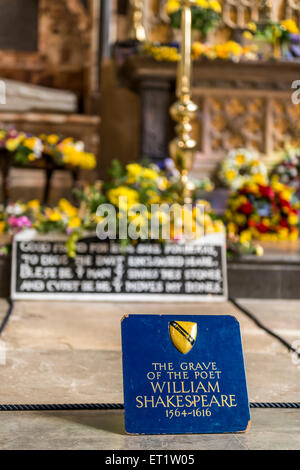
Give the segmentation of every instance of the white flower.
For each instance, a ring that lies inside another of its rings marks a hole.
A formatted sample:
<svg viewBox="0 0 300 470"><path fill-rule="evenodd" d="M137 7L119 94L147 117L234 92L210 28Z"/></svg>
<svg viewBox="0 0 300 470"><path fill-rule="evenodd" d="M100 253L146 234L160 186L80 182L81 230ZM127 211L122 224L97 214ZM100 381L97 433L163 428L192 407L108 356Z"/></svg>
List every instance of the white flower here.
<svg viewBox="0 0 300 470"><path fill-rule="evenodd" d="M21 215L23 213L23 209L21 205L17 203L15 204L9 204L7 208L7 213L10 215Z"/></svg>
<svg viewBox="0 0 300 470"><path fill-rule="evenodd" d="M84 142L80 141L77 141L74 146L77 151L82 152L84 151Z"/></svg>

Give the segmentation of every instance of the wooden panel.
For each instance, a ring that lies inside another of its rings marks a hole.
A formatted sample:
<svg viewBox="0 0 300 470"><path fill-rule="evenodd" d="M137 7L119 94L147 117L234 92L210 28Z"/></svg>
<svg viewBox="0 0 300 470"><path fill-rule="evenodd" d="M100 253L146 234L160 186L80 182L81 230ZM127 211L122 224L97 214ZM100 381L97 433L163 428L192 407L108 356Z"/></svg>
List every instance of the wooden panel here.
<svg viewBox="0 0 300 470"><path fill-rule="evenodd" d="M255 149L263 155L271 156L287 142L300 146L300 107L292 104L291 97L291 83L300 76L300 64L295 62L257 62L233 64L229 62L217 60L213 62L205 61L196 64L193 71L194 80L193 97L199 108L198 117L193 124L193 135L197 142L197 150L194 162L194 172L198 174L210 174L214 172L219 161L225 156L229 149L243 147ZM159 63L139 56L128 60L123 70L143 97L141 114L143 121L141 138L144 155L158 161L167 155L167 136L175 127L175 122L168 123L169 108L168 103L175 101L174 90L176 75L176 65ZM159 109L152 96L155 84L165 96L161 101ZM151 116L157 126L146 125L145 116ZM158 137L160 138L160 147L156 146ZM155 132L155 139L150 134ZM143 147L144 142L148 146Z"/></svg>
<svg viewBox="0 0 300 470"><path fill-rule="evenodd" d="M28 51L37 51L38 47L38 8L39 4L38 0L10 0L0 0L0 9L1 13L0 18L0 49L5 50Z"/></svg>

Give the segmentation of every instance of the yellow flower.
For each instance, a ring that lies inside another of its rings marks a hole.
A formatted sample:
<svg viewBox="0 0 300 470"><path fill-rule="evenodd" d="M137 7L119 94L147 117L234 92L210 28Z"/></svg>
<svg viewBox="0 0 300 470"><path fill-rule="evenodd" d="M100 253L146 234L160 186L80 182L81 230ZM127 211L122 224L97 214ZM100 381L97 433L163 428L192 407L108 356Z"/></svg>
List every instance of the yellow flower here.
<svg viewBox="0 0 300 470"><path fill-rule="evenodd" d="M155 181L159 176L157 172L149 168L144 168L142 174L142 176L144 179L153 180Z"/></svg>
<svg viewBox="0 0 300 470"><path fill-rule="evenodd" d="M288 19L281 22L281 27L282 27L290 33L295 34L299 34L299 29L295 21L291 19Z"/></svg>
<svg viewBox="0 0 300 470"><path fill-rule="evenodd" d="M32 200L27 203L27 207L32 210L34 211L38 211L40 208L40 204L39 200L35 199L36 200Z"/></svg>
<svg viewBox="0 0 300 470"><path fill-rule="evenodd" d="M231 234L236 234L237 232L237 228L236 224L235 224L232 222L231 221L228 225L228 233Z"/></svg>
<svg viewBox="0 0 300 470"><path fill-rule="evenodd" d="M89 170L95 168L96 164L96 159L94 154L86 152L80 150L71 142L68 141L71 139L65 139L62 144L58 145L59 150L63 153L63 160L64 164L73 166L77 166L81 168Z"/></svg>
<svg viewBox="0 0 300 470"><path fill-rule="evenodd" d="M168 15L170 15L172 14L180 8L180 4L179 1L175 0L169 0L167 3L166 7L166 11Z"/></svg>
<svg viewBox="0 0 300 470"><path fill-rule="evenodd" d="M253 37L252 33L248 31L244 31L243 35L244 39L248 40L252 40L253 38Z"/></svg>
<svg viewBox="0 0 300 470"><path fill-rule="evenodd" d="M275 192L279 192L285 190L283 189L287 189L286 188L283 184L278 181L274 180L272 180L272 184L271 182L272 188L273 188Z"/></svg>
<svg viewBox="0 0 300 470"><path fill-rule="evenodd" d="M293 231L290 235L289 239L292 241L297 241L299 237L299 232L296 228L296 230L293 230Z"/></svg>
<svg viewBox="0 0 300 470"><path fill-rule="evenodd" d="M126 204L126 206L135 204L139 202L139 195L137 191L132 189L125 186L121 186L116 188L108 190L107 196L109 200L113 205L118 206L120 198L125 198L127 199Z"/></svg>
<svg viewBox="0 0 300 470"><path fill-rule="evenodd" d="M255 194L259 193L258 192L258 185L256 183L252 183L252 182L248 184L247 187L249 191Z"/></svg>
<svg viewBox="0 0 300 470"><path fill-rule="evenodd" d="M209 7L209 1L207 0L196 0L196 5L201 8L205 8L204 9Z"/></svg>
<svg viewBox="0 0 300 470"><path fill-rule="evenodd" d="M200 58L205 52L207 50L207 46L201 42L195 41L192 45L192 54L194 59Z"/></svg>
<svg viewBox="0 0 300 470"><path fill-rule="evenodd" d="M34 161L36 159L36 155L32 152L28 155L28 160L30 161Z"/></svg>
<svg viewBox="0 0 300 470"><path fill-rule="evenodd" d="M249 30L255 32L257 28L256 24L253 22L249 22L247 26Z"/></svg>
<svg viewBox="0 0 300 470"><path fill-rule="evenodd" d="M225 231L225 227L222 221L218 220L216 220L216 222L215 220L213 224L214 228L214 231L218 233L226 232Z"/></svg>
<svg viewBox="0 0 300 470"><path fill-rule="evenodd" d="M295 214L290 214L288 218L288 221L290 225L297 225L298 223L298 216Z"/></svg>
<svg viewBox="0 0 300 470"><path fill-rule="evenodd" d="M235 56L238 56L242 54L242 49L241 45L234 41L228 41L225 45L231 54Z"/></svg>
<svg viewBox="0 0 300 470"><path fill-rule="evenodd" d="M241 244L245 244L250 242L252 238L252 235L250 230L245 230L241 232L240 237L240 242Z"/></svg>
<svg viewBox="0 0 300 470"><path fill-rule="evenodd" d="M52 134L46 137L47 142L51 145L56 145L58 143L59 139L59 138L56 134Z"/></svg>
<svg viewBox="0 0 300 470"><path fill-rule="evenodd" d="M239 166L241 166L246 162L246 158L245 155L240 153L241 154L237 154L235 158L236 162Z"/></svg>
<svg viewBox="0 0 300 470"><path fill-rule="evenodd" d="M292 192L287 188L285 188L280 194L280 196L283 200L288 201L290 201L292 197Z"/></svg>
<svg viewBox="0 0 300 470"><path fill-rule="evenodd" d="M271 226L271 222L269 218L265 217L262 219L262 223L267 227L270 227Z"/></svg>
<svg viewBox="0 0 300 470"><path fill-rule="evenodd" d="M252 178L254 183L261 184L265 184L266 182L266 178L262 173L258 173L254 175L253 176Z"/></svg>
<svg viewBox="0 0 300 470"><path fill-rule="evenodd" d="M133 164L129 164L126 166L126 170L129 177L134 179L134 181L140 177L142 173L143 169L141 165L136 163L131 163Z"/></svg>
<svg viewBox="0 0 300 470"><path fill-rule="evenodd" d="M74 229L72 228L77 228L81 226L81 222L80 218L76 216L77 217L72 217L69 222L68 225L69 228Z"/></svg>
<svg viewBox="0 0 300 470"><path fill-rule="evenodd" d="M148 190L147 193L148 199L148 203L151 204L155 204L159 203L161 199L160 198L158 194L153 190Z"/></svg>
<svg viewBox="0 0 300 470"><path fill-rule="evenodd" d="M24 137L23 136L19 136L14 138L9 138L6 142L6 149L12 152L15 151L20 144Z"/></svg>
<svg viewBox="0 0 300 470"><path fill-rule="evenodd" d="M25 146L31 150L35 150L34 149L37 143L37 138L35 137L28 137L30 138L26 138L23 143L24 145Z"/></svg>
<svg viewBox="0 0 300 470"><path fill-rule="evenodd" d="M78 209L72 205L69 201L65 199L61 199L59 202L58 206L61 211L70 217L74 217L77 215L78 211Z"/></svg>
<svg viewBox="0 0 300 470"><path fill-rule="evenodd" d="M237 175L235 170L227 170L225 174L227 180L231 181L234 180Z"/></svg>
<svg viewBox="0 0 300 470"><path fill-rule="evenodd" d="M5 230L6 224L4 221L0 221L0 234L3 234L4 230Z"/></svg>
<svg viewBox="0 0 300 470"><path fill-rule="evenodd" d="M57 222L61 220L62 218L62 214L57 210L56 209L52 210L50 209L48 212L48 217L51 222Z"/></svg>
<svg viewBox="0 0 300 470"><path fill-rule="evenodd" d="M221 5L220 4L217 0L210 0L209 3L209 8L213 10L217 13L221 13L222 9Z"/></svg>
<svg viewBox="0 0 300 470"><path fill-rule="evenodd" d="M234 218L235 222L240 226L244 225L246 223L247 219L245 215L243 214L237 213Z"/></svg>
<svg viewBox="0 0 300 470"><path fill-rule="evenodd" d="M289 237L289 232L287 228L282 228L278 230L278 236L279 240L287 240Z"/></svg>

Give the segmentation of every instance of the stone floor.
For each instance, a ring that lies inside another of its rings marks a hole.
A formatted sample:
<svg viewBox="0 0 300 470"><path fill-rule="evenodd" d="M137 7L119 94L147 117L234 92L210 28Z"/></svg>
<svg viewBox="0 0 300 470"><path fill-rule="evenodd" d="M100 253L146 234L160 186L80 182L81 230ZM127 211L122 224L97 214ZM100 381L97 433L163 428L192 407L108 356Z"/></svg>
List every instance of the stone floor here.
<svg viewBox="0 0 300 470"><path fill-rule="evenodd" d="M235 314L241 324L249 397L251 402L282 401L289 402L300 401L300 365L295 362L282 344L259 328L249 319L229 303L167 304L146 303L28 302L15 302L15 308L2 336L0 344L0 403L62 403L123 402L121 358L120 320L124 313L201 314ZM122 411L102 412L1 412L0 449L123 449L182 450L205 449L213 450L228 449L300 449L300 410L251 409L252 424L249 432L241 434L160 436L127 436L124 431L124 415ZM300 301L263 300L252 300L240 299L241 304L249 309L266 325L289 342L300 341ZM6 300L0 300L0 325L7 308Z"/></svg>

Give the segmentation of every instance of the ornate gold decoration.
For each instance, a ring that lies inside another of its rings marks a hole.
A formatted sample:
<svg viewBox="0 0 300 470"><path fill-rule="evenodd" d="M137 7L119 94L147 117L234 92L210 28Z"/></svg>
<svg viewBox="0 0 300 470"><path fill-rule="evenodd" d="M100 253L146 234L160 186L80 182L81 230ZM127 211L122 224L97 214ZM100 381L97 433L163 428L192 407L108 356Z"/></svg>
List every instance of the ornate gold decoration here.
<svg viewBox="0 0 300 470"><path fill-rule="evenodd" d="M171 106L170 113L172 117L177 123L175 128L177 136L170 144L170 154L174 161L177 168L180 172L182 185L182 197L185 202L191 202L191 197L194 187L188 176L193 164L194 150L196 146L196 142L191 136L192 127L191 122L195 116L198 108L196 104L191 99L191 50L192 32L191 25L192 19L191 6L195 4L195 0L181 0L182 13L181 28L182 37L181 52L181 59L178 66L176 95L179 100Z"/></svg>
<svg viewBox="0 0 300 470"><path fill-rule="evenodd" d="M145 29L143 23L143 19L144 9L143 0L130 0L130 2L132 9L132 27L130 36L131 38L140 42L145 42L146 38L146 34Z"/></svg>

